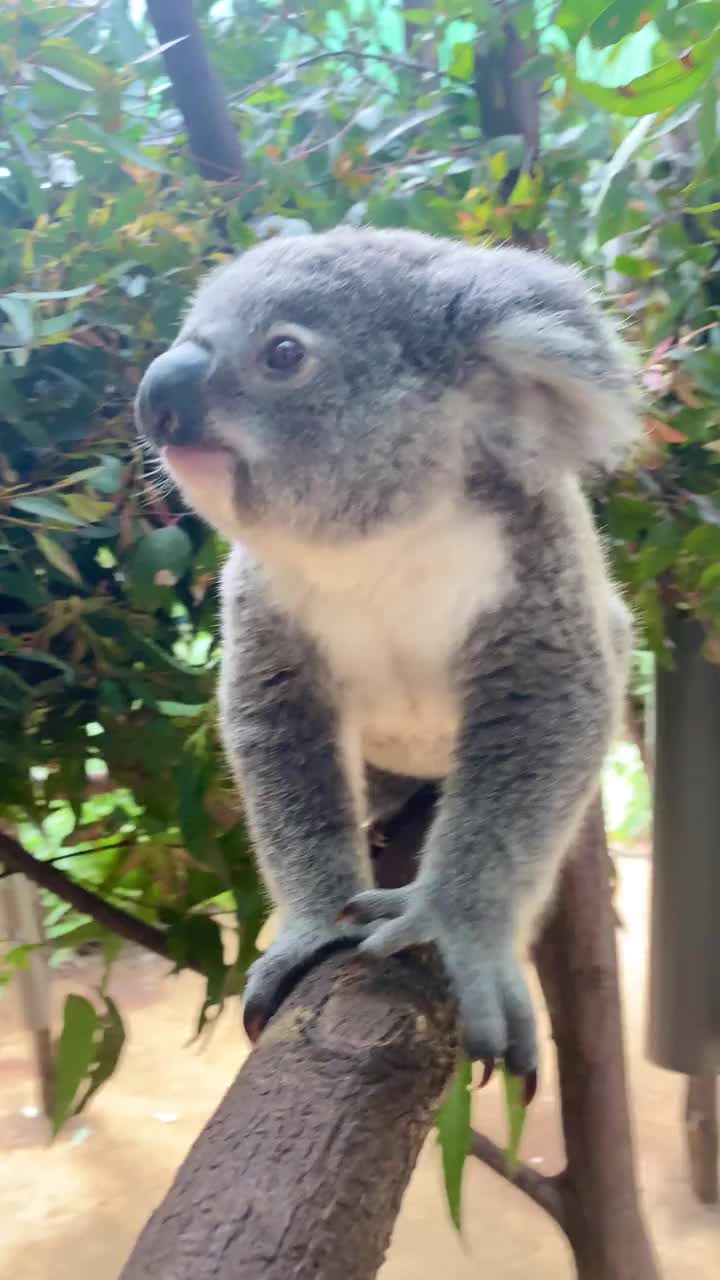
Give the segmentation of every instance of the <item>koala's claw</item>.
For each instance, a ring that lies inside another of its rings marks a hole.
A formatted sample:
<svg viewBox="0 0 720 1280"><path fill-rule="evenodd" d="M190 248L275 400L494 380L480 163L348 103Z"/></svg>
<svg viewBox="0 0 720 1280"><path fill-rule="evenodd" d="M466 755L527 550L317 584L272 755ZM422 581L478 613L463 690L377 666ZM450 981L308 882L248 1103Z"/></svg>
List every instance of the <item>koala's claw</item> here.
<svg viewBox="0 0 720 1280"><path fill-rule="evenodd" d="M355 947L363 939L365 931L357 929L323 928L316 925L286 930L249 969L244 993L243 1020L245 1031L252 1044L256 1043L269 1020L278 1010L283 1002L305 974L329 955L339 950Z"/></svg>
<svg viewBox="0 0 720 1280"><path fill-rule="evenodd" d="M527 987L508 940L483 936L482 924L474 928L445 921L441 905L428 889L415 883L404 888L363 892L351 899L341 916L349 922L369 926L368 936L359 945L360 952L374 958L383 958L408 947L434 942L438 948L459 1001L467 1056L473 1061L483 1061L486 1065L484 1084L489 1080L488 1066L503 1058L509 1071L526 1078L526 1095L534 1095L537 1058L534 1015Z"/></svg>

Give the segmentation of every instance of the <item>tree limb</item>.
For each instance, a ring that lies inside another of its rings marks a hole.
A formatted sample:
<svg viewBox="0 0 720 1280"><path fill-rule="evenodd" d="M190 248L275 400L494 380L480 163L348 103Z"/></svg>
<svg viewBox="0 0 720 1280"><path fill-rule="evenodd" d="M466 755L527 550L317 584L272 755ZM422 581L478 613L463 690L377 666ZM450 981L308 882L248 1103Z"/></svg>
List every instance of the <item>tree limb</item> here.
<svg viewBox="0 0 720 1280"><path fill-rule="evenodd" d="M99 924L129 941L144 947L165 959L171 961L165 933L160 929L107 902L97 894L72 880L67 874L52 863L35 859L17 840L0 830L0 861L11 872L24 874L28 880L54 894L82 913L90 916Z"/></svg>
<svg viewBox="0 0 720 1280"><path fill-rule="evenodd" d="M554 1219L563 1230L567 1231L563 1191L565 1175L549 1176L540 1173L524 1163L520 1163L514 1174L509 1169L504 1150L484 1134L473 1132L471 1152L474 1156L500 1176L523 1192Z"/></svg>
<svg viewBox="0 0 720 1280"><path fill-rule="evenodd" d="M556 1043L567 1169L562 1182L566 1232L573 1250L579 1280L659 1280L660 1272L644 1226L636 1182L634 1148L625 1070L622 1018L614 924L602 806L598 797L587 817L572 854L561 875L557 897L536 948L536 960Z"/></svg>
<svg viewBox="0 0 720 1280"><path fill-rule="evenodd" d="M193 8L192 0L147 0L147 10L161 44L178 41L162 53L166 68L172 84L174 100L183 118L196 168L203 177L219 181L243 177L245 173L244 155L217 76L211 65Z"/></svg>
<svg viewBox="0 0 720 1280"><path fill-rule="evenodd" d="M346 954L330 958L307 974L273 1019L181 1167L171 1189L142 1232L120 1280L290 1280L316 1276L326 1280L373 1280L382 1262L405 1189L457 1057L456 1012L433 949L374 965Z"/></svg>

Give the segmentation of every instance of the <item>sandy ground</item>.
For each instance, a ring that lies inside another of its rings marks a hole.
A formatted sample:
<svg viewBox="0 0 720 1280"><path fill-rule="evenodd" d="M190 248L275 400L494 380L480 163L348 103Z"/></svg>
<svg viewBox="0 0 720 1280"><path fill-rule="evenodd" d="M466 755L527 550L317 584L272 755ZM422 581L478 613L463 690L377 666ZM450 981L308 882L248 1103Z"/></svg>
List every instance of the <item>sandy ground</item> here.
<svg viewBox="0 0 720 1280"><path fill-rule="evenodd" d="M171 1181L172 1175L241 1063L247 1049L236 1017L226 1015L205 1048L186 1047L199 1003L201 983L192 976L165 978L163 965L152 957L135 955L118 965L113 987L129 1026L130 1040L117 1075L56 1145L48 1149L42 1120L32 1113L37 1100L28 1041L10 996L0 1002L0 1219L2 1226L0 1277L26 1280L115 1280L137 1233ZM720 1209L702 1207L692 1199L686 1176L682 1128L683 1080L650 1066L642 1057L648 869L645 858L622 858L620 906L626 925L621 940L630 1065L644 1205L666 1280L720 1280ZM466 1246L463 1250L446 1217L434 1141L430 1138L408 1190L381 1280L434 1280L440 1274L456 1280L546 1280L571 1280L573 1271L563 1238L551 1222L518 1192L470 1161L465 1188ZM524 1156L543 1171L553 1172L561 1163L556 1094L548 1052L543 1086L533 1107L524 1144ZM503 1126L499 1093L494 1083L476 1098L476 1123L502 1142ZM67 989L89 989L93 971L87 965L54 981L54 1003L58 1009Z"/></svg>

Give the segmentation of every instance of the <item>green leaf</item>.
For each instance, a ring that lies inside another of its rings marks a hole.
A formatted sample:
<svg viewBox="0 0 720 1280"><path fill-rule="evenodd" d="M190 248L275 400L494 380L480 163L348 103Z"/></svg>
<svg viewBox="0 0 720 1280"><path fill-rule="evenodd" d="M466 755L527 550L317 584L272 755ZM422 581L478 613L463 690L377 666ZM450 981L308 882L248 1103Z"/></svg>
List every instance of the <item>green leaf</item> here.
<svg viewBox="0 0 720 1280"><path fill-rule="evenodd" d="M643 13L653 9L650 0L613 0L592 23L589 30L590 39L594 47L598 49L616 44L627 35L636 29L638 20Z"/></svg>
<svg viewBox="0 0 720 1280"><path fill-rule="evenodd" d="M624 226L628 194L628 179L626 174L622 172L616 175L604 191L602 201L596 210L595 228L598 244L602 244L618 235Z"/></svg>
<svg viewBox="0 0 720 1280"><path fill-rule="evenodd" d="M716 85L711 77L705 88L698 117L698 136L703 156L706 162L708 162L714 150L718 136L717 121L718 99Z"/></svg>
<svg viewBox="0 0 720 1280"><path fill-rule="evenodd" d="M649 72L619 87L612 88L577 78L571 68L567 69L569 81L576 90L595 104L610 112L630 116L642 116L650 113L667 111L680 105L695 94L712 74L716 56L720 48L720 29L710 37L679 56L660 64Z"/></svg>
<svg viewBox="0 0 720 1280"><path fill-rule="evenodd" d="M87 1077L95 1054L94 1038L98 1027L98 1015L93 1005L84 997L70 993L65 999L62 1031L57 1045L55 1057L54 1101L52 1121L52 1133L56 1135L71 1112L72 1105L80 1087Z"/></svg>
<svg viewBox="0 0 720 1280"><path fill-rule="evenodd" d="M411 112L406 115L396 119L390 128L383 129L380 133L369 139L366 145L367 155L372 156L381 151L391 143L410 131L446 112L449 108L447 104L438 104L428 108Z"/></svg>
<svg viewBox="0 0 720 1280"><path fill-rule="evenodd" d="M170 525L153 531L144 537L137 546L132 561L130 571L134 593L140 606L151 608L163 599L163 589L174 586L188 568L192 557L192 545L188 536L178 525Z"/></svg>
<svg viewBox="0 0 720 1280"><path fill-rule="evenodd" d="M448 75L458 80L470 81L473 75L474 63L474 48L471 42L454 44L448 68Z"/></svg>
<svg viewBox="0 0 720 1280"><path fill-rule="evenodd" d="M79 297L85 295L95 287L94 283L69 290L39 291L16 291L3 295L3 299L17 299L33 303L60 300Z"/></svg>
<svg viewBox="0 0 720 1280"><path fill-rule="evenodd" d="M76 86L84 89L101 87L113 79L113 73L106 65L83 51L74 41L64 37L45 39L41 44L38 53L38 62L57 69L65 74L65 79L75 80Z"/></svg>
<svg viewBox="0 0 720 1280"><path fill-rule="evenodd" d="M565 0L555 17L555 22L566 33L573 43L577 43L580 38L607 7L607 0Z"/></svg>
<svg viewBox="0 0 720 1280"><path fill-rule="evenodd" d="M115 1071L123 1049L126 1037L122 1018L116 1004L106 993L103 997L105 1004L105 1011L99 1018L97 1026L101 1033L99 1043L96 1035L94 1046L94 1058L89 1075L88 1086L85 1092L75 1105L73 1114L77 1115L86 1107L90 1099Z"/></svg>
<svg viewBox="0 0 720 1280"><path fill-rule="evenodd" d="M227 969L225 964L221 933L216 921L208 916L196 914L187 916L169 929L167 937L168 949L178 968L190 967L206 973L206 996L200 1013L196 1034L200 1034L206 1022L208 1013L211 1008L222 1005L224 997L224 986Z"/></svg>
<svg viewBox="0 0 720 1280"><path fill-rule="evenodd" d="M524 1080L522 1076L512 1075L503 1064L502 1070L508 1126L508 1141L505 1152L508 1169L511 1177L515 1176L518 1167L520 1147L527 1114L527 1109L523 1101L524 1089Z"/></svg>
<svg viewBox="0 0 720 1280"><path fill-rule="evenodd" d="M421 8L413 9L407 9L403 8L403 17L404 21L415 25L428 25L434 22L437 15L434 10Z"/></svg>
<svg viewBox="0 0 720 1280"><path fill-rule="evenodd" d="M169 172L168 168L155 159L122 140L119 136L105 132L98 127L85 120L74 120L66 127L66 136L81 142L89 142L102 149L135 166L144 168L151 171L165 174Z"/></svg>
<svg viewBox="0 0 720 1280"><path fill-rule="evenodd" d="M651 114L638 120L624 137L609 162L604 166L602 182L595 203L594 216L597 218L614 180L625 170L637 151L646 139L648 133L655 121L655 115Z"/></svg>
<svg viewBox="0 0 720 1280"><path fill-rule="evenodd" d="M628 255L620 254L612 264L613 270L621 274L642 280L650 279L657 271L657 267L646 259Z"/></svg>
<svg viewBox="0 0 720 1280"><path fill-rule="evenodd" d="M436 1123L441 1150L446 1198L451 1219L457 1230L461 1231L462 1184L464 1164L471 1147L471 1091L472 1069L469 1061L463 1058L458 1065L448 1090L437 1114Z"/></svg>
<svg viewBox="0 0 720 1280"><path fill-rule="evenodd" d="M86 522L71 513L59 499L51 497L39 496L37 497L18 498L12 501L12 507L26 514L53 521L55 523L71 526L83 526Z"/></svg>
<svg viewBox="0 0 720 1280"><path fill-rule="evenodd" d="M82 92L92 92L92 87L91 85L79 80L71 75L49 65L38 64L38 69L46 75L66 87Z"/></svg>

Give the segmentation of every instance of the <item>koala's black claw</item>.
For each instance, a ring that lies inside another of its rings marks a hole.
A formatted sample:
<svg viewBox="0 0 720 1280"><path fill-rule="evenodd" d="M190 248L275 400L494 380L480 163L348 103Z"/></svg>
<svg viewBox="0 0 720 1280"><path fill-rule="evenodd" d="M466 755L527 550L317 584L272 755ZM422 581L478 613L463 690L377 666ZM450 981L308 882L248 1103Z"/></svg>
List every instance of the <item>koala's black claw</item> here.
<svg viewBox="0 0 720 1280"><path fill-rule="evenodd" d="M495 1070L495 1064L493 1060L486 1060L483 1065L483 1075L478 1086L479 1090L483 1088L490 1082Z"/></svg>
<svg viewBox="0 0 720 1280"><path fill-rule="evenodd" d="M528 1108L536 1095L538 1083L538 1073L536 1069L526 1073L524 1080L524 1105Z"/></svg>
<svg viewBox="0 0 720 1280"><path fill-rule="evenodd" d="M247 978L243 1014L244 1027L250 1041L255 1044L270 1020L305 975L329 956L338 951L355 948L364 936L362 930L344 931L329 929L324 931L319 930L289 931L279 937L271 946L250 968Z"/></svg>
<svg viewBox="0 0 720 1280"><path fill-rule="evenodd" d="M253 1045L257 1042L268 1020L267 1016L250 1008L246 1007L243 1012L243 1023L245 1032L248 1038Z"/></svg>

